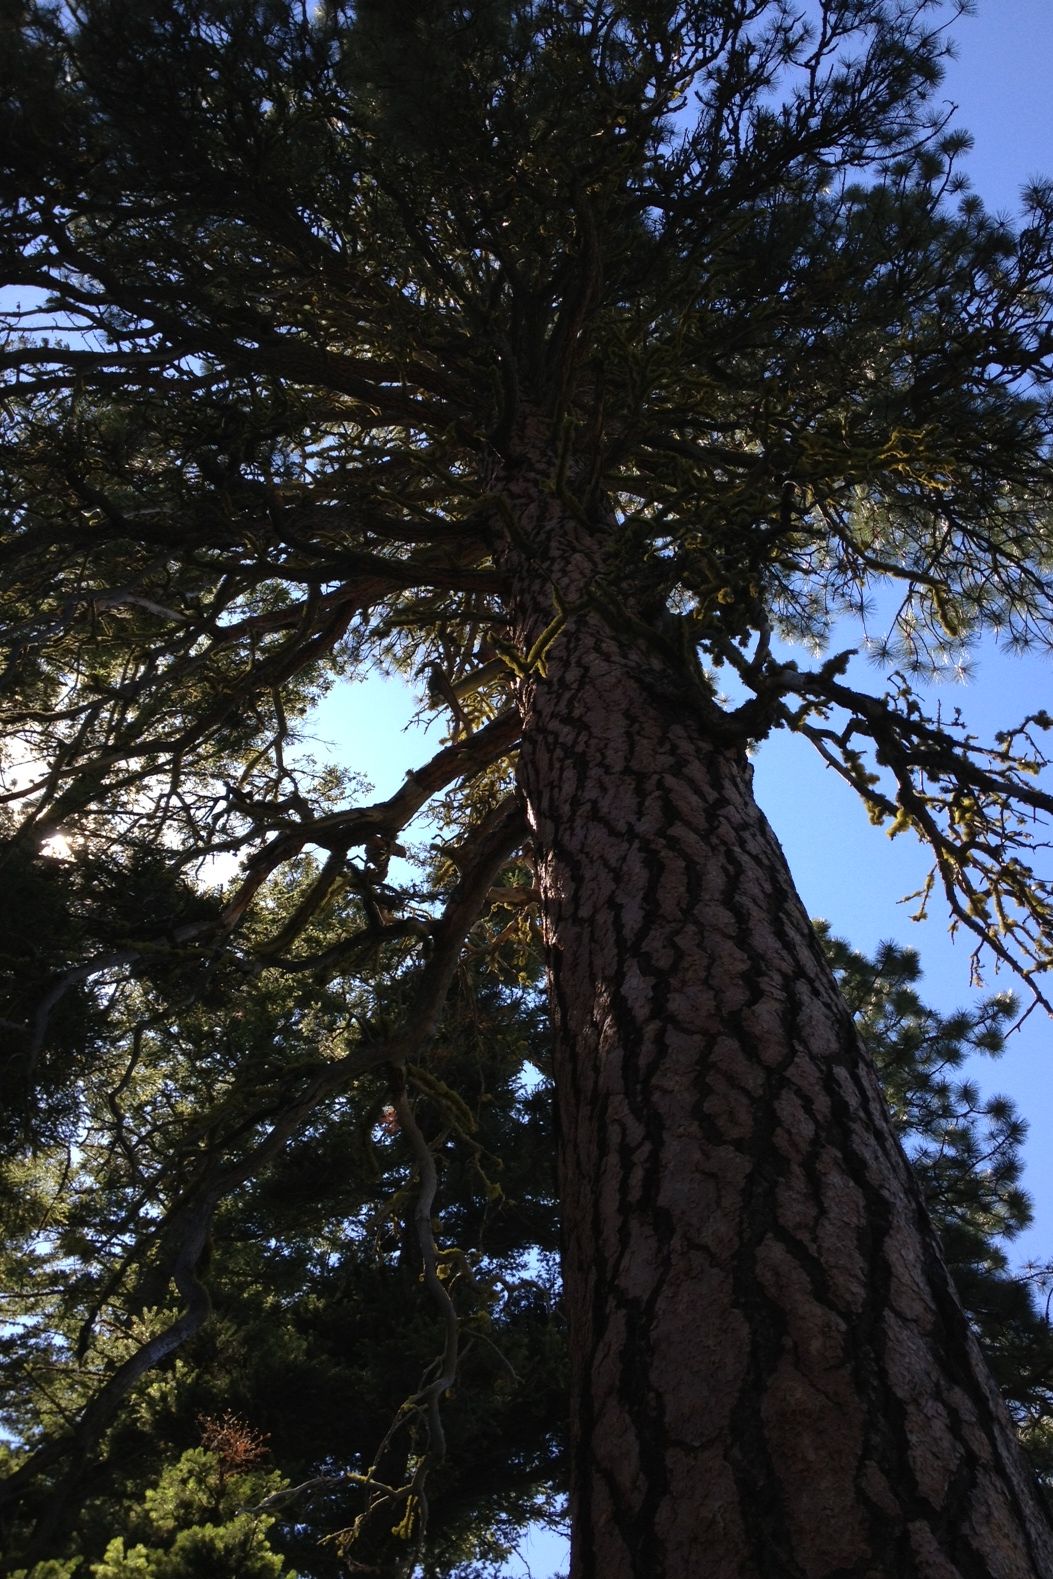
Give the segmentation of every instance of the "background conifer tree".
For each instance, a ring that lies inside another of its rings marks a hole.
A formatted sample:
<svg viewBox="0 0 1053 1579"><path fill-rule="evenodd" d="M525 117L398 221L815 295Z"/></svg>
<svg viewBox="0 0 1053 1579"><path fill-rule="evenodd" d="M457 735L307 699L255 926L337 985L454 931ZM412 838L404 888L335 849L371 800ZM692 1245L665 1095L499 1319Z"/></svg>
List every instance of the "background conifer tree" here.
<svg viewBox="0 0 1053 1579"><path fill-rule="evenodd" d="M341 1538L355 1505L355 1485L341 1477L369 1459L434 1350L434 1322L416 1288L406 1148L379 1081L310 1127L250 1188L216 1212L209 1251L210 1320L137 1393L114 1422L56 1556L33 1566L29 1579L175 1579L251 1560L260 1575L339 1576L345 1568ZM464 1020L451 1015L440 1057L464 1059L457 1086L482 1090L478 1128L441 1138L440 1244L457 1272L466 1350L455 1397L446 1404L447 1458L434 1477L425 1572L439 1575L501 1574L527 1521L560 1522L565 1488L565 1333L555 1261L559 1212L552 1180L545 1026L529 996L499 1003L484 980L463 1000ZM1036 1292L1049 1292L1049 1269L1010 1273L1006 1245L1029 1220L1028 1198L1019 1185L1023 1123L1006 1098L985 1098L957 1073L970 1054L998 1055L1017 1006L1006 995L945 1017L919 997L917 956L888 944L869 960L822 931L824 946L880 1076L894 1122L911 1158L960 1294L1043 1486L1053 1472L1050 1444L1053 1337ZM35 1159L12 1157L3 1170L6 1310L16 1323L5 1344L3 1423L13 1441L30 1443L76 1407L83 1370L70 1353L98 1274L99 1242L121 1206L101 1159L114 1143L112 1128L58 1191L54 1181L69 1159L55 1138ZM226 1007L181 1014L176 1037L201 1065L245 1018L241 992ZM359 1536L351 1555L387 1574L412 1570L416 1554L383 1523ZM100 1369L116 1357L122 1334L99 1326L89 1352ZM268 1043L279 1033L257 1001L252 1033ZM16 1553L27 1530L17 1517L6 1531ZM162 1065L177 1077L170 1050Z"/></svg>

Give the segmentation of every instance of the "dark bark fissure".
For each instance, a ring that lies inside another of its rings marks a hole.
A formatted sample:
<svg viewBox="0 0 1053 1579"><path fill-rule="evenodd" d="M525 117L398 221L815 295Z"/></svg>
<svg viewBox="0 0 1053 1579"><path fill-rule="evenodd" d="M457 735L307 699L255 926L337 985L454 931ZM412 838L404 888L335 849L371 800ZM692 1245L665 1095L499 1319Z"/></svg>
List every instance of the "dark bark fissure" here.
<svg viewBox="0 0 1053 1579"><path fill-rule="evenodd" d="M572 1355L572 1499L575 1579L909 1579L1022 1579L1053 1574L1053 1545L1010 1425L960 1309L876 1084L769 827L752 795L750 767L685 667L610 616L600 534L559 503L538 466L505 477L519 533L508 552L521 645L528 648L559 606L566 617L539 670L524 679L521 784L537 849L552 981L566 1284Z"/></svg>

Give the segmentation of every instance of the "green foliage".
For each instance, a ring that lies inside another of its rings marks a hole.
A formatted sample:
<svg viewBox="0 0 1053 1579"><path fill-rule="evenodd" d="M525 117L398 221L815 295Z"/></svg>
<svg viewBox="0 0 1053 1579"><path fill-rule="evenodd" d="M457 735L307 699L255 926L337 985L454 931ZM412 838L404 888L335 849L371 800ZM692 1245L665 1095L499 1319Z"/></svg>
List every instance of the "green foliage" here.
<svg viewBox="0 0 1053 1579"><path fill-rule="evenodd" d="M1037 1307L1035 1294L1050 1287L1051 1267L1012 1271L1006 1247L1031 1221L1031 1203L1020 1182L1026 1122L1006 1096L982 1097L974 1077L957 1078L964 1063L1002 1055L1007 1031L1019 1012L1011 993L984 998L975 1008L944 1016L925 1004L916 991L922 973L916 952L886 942L870 961L819 929L843 994L877 1069L894 1124L911 1159L960 1296L1038 1469L1049 1477L1048 1423L1053 1403L1053 1333L1046 1310Z"/></svg>
<svg viewBox="0 0 1053 1579"><path fill-rule="evenodd" d="M341 1572L338 1538L365 1505L355 1483L435 1353L435 1319L420 1296L409 1217L414 1197L407 1152L384 1080L379 1078L317 1120L214 1216L205 1272L211 1292L212 1319L130 1399L105 1440L105 1477L83 1488L69 1538L83 1556L68 1559L70 1579L137 1573L173 1579L200 1572L303 1573L323 1579ZM524 1089L523 1069L545 1065L544 1018L531 993L497 988L483 975L456 1001L415 1112L442 1165L437 1240L462 1325L463 1353L457 1389L444 1405L446 1459L431 1476L428 1562L435 1573L497 1572L525 1522L554 1515L563 1478L564 1354L554 1262L558 1231L544 1080ZM958 1014L939 1015L919 997L917 956L887 944L872 961L827 938L830 961L879 1071L894 1119L911 1155L964 1301L1041 1474L1049 1473L1048 1424L1053 1384L1053 1337L1031 1294L1037 1277L1010 1272L1004 1245L1030 1217L1019 1182L1023 1123L1005 1098L980 1099L975 1080L956 1077L965 1058L999 1054L1014 1004L1000 997ZM90 1151L82 1162L85 1193L54 1218L46 1246L31 1229L38 1281L76 1257L83 1275L38 1294L38 1339L8 1340L8 1425L29 1438L46 1424L32 1350L55 1403L67 1408L79 1385L70 1355L53 1342L98 1295L89 1264L114 1213L113 1188ZM95 1319L99 1360L157 1327L113 1288ZM389 1515L368 1522L355 1556L397 1573L408 1555ZM197 1080L222 1048L224 1015L212 1007L198 1031L185 1007L178 1040L193 1036ZM247 1005L241 992L231 1002L245 1057L258 1037L272 1057L282 1034L258 997L247 1030L239 1031ZM384 1451L385 1480L404 1473L421 1441L412 1418ZM220 1450L252 1458L265 1441L279 1471L226 1472ZM28 1224L39 1198L13 1191ZM467 1111L443 1092L477 1094ZM211 1423L211 1451L199 1446L202 1420ZM282 1491L291 1483L312 1488L290 1499ZM163 1062L174 1075L170 1043Z"/></svg>
<svg viewBox="0 0 1053 1579"><path fill-rule="evenodd" d="M197 1270L209 1287L208 1323L138 1389L106 1435L94 1483L62 1482L72 1538L103 1573L226 1571L255 1527L227 1499L210 1505L200 1476L199 1421L232 1407L267 1435L287 1479L322 1482L253 1559L260 1573L277 1571L273 1549L318 1575L341 1571L337 1550L317 1543L346 1529L362 1509L357 1483L434 1358L436 1321L419 1294L414 1264L412 1160L393 1114L391 1076L381 1070L329 1104L210 1217L206 1250ZM32 1446L89 1397L93 1375L112 1371L167 1331L175 1313L164 1287L166 1222L174 1238L195 1184L187 1153L230 1159L266 1131L283 1096L342 1056L358 998L378 1015L384 991L366 1001L347 979L322 985L279 971L257 977L251 995L238 972L213 973L207 989L153 968L128 991L124 1016L111 1011L104 1054L80 1092L75 1158L63 1148L4 1167L9 1316L3 1401L6 1429ZM532 991L515 995L467 966L426 1070L415 1071L416 1115L442 1167L440 1256L463 1330L459 1385L445 1408L446 1461L432 1475L431 1552L450 1563L507 1555L512 1532L548 1509L559 1470L563 1356L553 1271L557 1229L546 1091L523 1086L528 1061L546 1062L544 1021ZM399 1483L423 1447L422 1424L411 1410L383 1452L378 1471ZM390 1533L400 1515L388 1513L357 1544L360 1560L372 1549L394 1573L408 1552ZM502 949L502 970L526 968L510 937L498 945L482 928L475 943L481 960ZM187 1449L175 1468L165 1460L168 1443ZM297 904L303 883L284 902Z"/></svg>
<svg viewBox="0 0 1053 1579"><path fill-rule="evenodd" d="M117 1536L109 1543L101 1560L88 1565L92 1579L214 1579L272 1579L283 1572L295 1579L268 1543L267 1531L273 1520L245 1509L276 1490L280 1482L273 1473L231 1473L221 1455L198 1449L185 1452L176 1464L165 1469L156 1486L147 1488L141 1510L131 1513L126 1534Z"/></svg>
<svg viewBox="0 0 1053 1579"><path fill-rule="evenodd" d="M228 1414L224 1423L212 1422L206 1431L219 1450L189 1449L175 1463L164 1466L155 1485L147 1485L140 1506L128 1505L118 1512L124 1533L109 1539L98 1561L80 1555L64 1560L49 1559L13 1573L12 1579L151 1579L275 1579L279 1574L295 1579L280 1555L272 1549L266 1535L274 1520L251 1510L253 1505L281 1487L280 1476L251 1466L265 1455L258 1441Z"/></svg>

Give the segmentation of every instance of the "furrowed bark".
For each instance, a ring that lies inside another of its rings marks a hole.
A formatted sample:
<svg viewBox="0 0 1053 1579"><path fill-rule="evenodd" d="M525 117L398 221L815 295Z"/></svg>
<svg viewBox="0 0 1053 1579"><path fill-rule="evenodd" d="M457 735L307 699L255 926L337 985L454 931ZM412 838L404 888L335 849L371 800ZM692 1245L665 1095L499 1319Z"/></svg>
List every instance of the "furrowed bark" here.
<svg viewBox="0 0 1053 1579"><path fill-rule="evenodd" d="M552 620L555 594L568 615L539 669L524 679L520 780L537 849L551 974L572 1379L572 1579L1046 1579L1053 1574L1053 1543L1009 1420L959 1305L875 1080L798 899L779 846L753 796L745 753L720 734L718 712L676 659L612 616L597 534L557 500L542 461L509 469L502 480L517 527L508 555L523 651Z"/></svg>

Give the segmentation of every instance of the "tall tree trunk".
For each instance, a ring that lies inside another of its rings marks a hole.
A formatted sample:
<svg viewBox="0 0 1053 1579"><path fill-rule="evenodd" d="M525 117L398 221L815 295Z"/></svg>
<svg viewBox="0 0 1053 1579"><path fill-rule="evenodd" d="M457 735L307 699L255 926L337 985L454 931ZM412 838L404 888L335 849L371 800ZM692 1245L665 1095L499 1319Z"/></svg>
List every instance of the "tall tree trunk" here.
<svg viewBox="0 0 1053 1579"><path fill-rule="evenodd" d="M766 820L754 800L746 756L711 727L717 715L687 671L612 607L611 529L596 535L552 493L550 466L521 464L501 479L518 525L509 551L520 640L529 647L562 604L567 621L525 683L521 780L537 849L551 972L571 1359L573 1579L1021 1579L1053 1575L1053 1541L1007 1415L964 1318L876 1083Z"/></svg>

